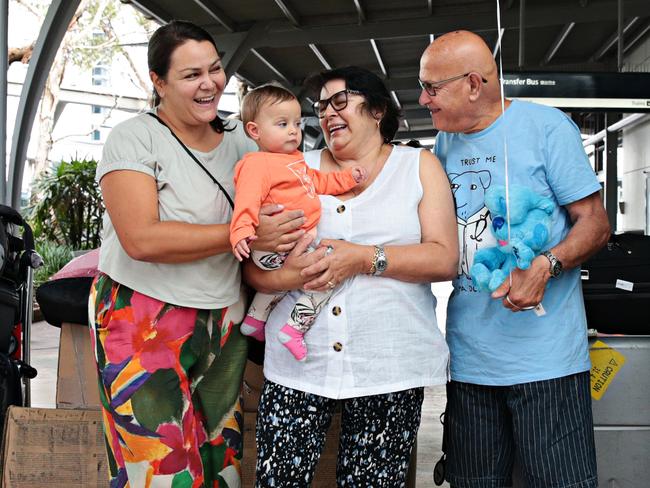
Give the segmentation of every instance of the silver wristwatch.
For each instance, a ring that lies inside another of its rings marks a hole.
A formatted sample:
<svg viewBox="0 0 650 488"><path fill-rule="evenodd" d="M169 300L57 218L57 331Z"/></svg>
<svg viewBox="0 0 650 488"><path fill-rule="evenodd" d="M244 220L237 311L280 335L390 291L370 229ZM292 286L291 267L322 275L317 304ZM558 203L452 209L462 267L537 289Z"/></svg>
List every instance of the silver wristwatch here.
<svg viewBox="0 0 650 488"><path fill-rule="evenodd" d="M369 274L376 276L380 275L384 272L387 267L387 260L385 252L383 246L379 246L375 245L374 253Z"/></svg>
<svg viewBox="0 0 650 488"><path fill-rule="evenodd" d="M562 272L563 268L561 261L550 251L548 250L541 253L543 255L548 259L550 264L549 271L551 277L556 278L560 276Z"/></svg>

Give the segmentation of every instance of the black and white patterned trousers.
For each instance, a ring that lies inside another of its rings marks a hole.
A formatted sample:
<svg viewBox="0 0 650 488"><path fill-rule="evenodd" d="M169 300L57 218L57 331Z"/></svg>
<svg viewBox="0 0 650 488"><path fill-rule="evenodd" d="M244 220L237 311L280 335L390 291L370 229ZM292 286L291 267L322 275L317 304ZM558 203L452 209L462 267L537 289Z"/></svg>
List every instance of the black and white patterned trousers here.
<svg viewBox="0 0 650 488"><path fill-rule="evenodd" d="M396 488L405 486L411 451L420 425L423 388L417 388L391 393L339 400L335 400L299 391L266 381L263 388L258 410L256 436L258 453L256 469L256 488L306 488L310 486L325 440L336 404L341 401L341 426L336 474L338 487L375 488Z"/></svg>

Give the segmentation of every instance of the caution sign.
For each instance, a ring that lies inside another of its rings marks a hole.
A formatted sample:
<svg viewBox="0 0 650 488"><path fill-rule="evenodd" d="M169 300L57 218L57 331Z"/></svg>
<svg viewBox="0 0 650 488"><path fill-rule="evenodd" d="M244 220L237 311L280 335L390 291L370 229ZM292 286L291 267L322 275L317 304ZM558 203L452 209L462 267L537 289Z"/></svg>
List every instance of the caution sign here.
<svg viewBox="0 0 650 488"><path fill-rule="evenodd" d="M601 341L596 341L592 346L590 350L590 356L592 365L590 373L591 385L591 394L593 399L600 400L625 362L625 358L622 354Z"/></svg>

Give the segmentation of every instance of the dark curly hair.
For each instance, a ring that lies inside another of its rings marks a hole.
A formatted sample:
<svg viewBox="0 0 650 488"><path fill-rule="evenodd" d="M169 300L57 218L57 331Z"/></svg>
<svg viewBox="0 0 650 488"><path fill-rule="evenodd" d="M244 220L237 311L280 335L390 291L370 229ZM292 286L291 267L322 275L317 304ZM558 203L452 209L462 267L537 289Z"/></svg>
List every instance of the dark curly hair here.
<svg viewBox="0 0 650 488"><path fill-rule="evenodd" d="M398 129L401 113L384 83L379 77L369 70L355 66L349 66L320 72L306 79L305 85L318 97L323 86L331 80L345 80L346 88L361 92L366 100L365 109L371 114L378 112L383 113L379 128L384 141L388 143L393 139Z"/></svg>
<svg viewBox="0 0 650 488"><path fill-rule="evenodd" d="M215 42L211 35L202 28L190 22L181 20L172 20L171 22L158 28L149 40L147 53L148 57L148 65L149 71L156 73L161 79L165 79L169 71L172 54L177 48L189 40L193 40L198 42L207 41L211 43L218 53L218 50ZM222 133L225 131L233 130L226 127L226 123L218 116L209 123L217 133ZM160 103L160 97L154 87L152 106L157 107Z"/></svg>

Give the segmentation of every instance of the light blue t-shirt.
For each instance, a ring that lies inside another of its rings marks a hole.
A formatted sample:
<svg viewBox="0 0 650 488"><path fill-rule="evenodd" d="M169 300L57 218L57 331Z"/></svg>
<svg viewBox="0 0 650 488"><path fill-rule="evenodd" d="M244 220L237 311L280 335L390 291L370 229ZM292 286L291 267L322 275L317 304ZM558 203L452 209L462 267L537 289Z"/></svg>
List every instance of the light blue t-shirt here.
<svg viewBox="0 0 650 488"><path fill-rule="evenodd" d="M571 224L567 211L562 207L599 191L600 186L585 154L577 126L562 112L553 108L515 100L501 117L483 131L470 134L440 132L437 136L435 150L449 177L456 202L460 250L460 263L448 309L447 338L451 353L451 376L453 380L483 385L511 385L560 377L588 370L590 366L587 341L587 329L578 268L567 270L557 279L550 279L542 303L547 315L539 317L532 311L514 313L503 307L501 299L492 299L489 293L476 291L468 272L477 249L496 244L490 230L491 218L484 204L484 193L491 185L505 185L504 133L508 152L509 184L525 185L539 194L553 198L559 206L553 216L552 234L548 249L563 240L570 230Z"/></svg>

